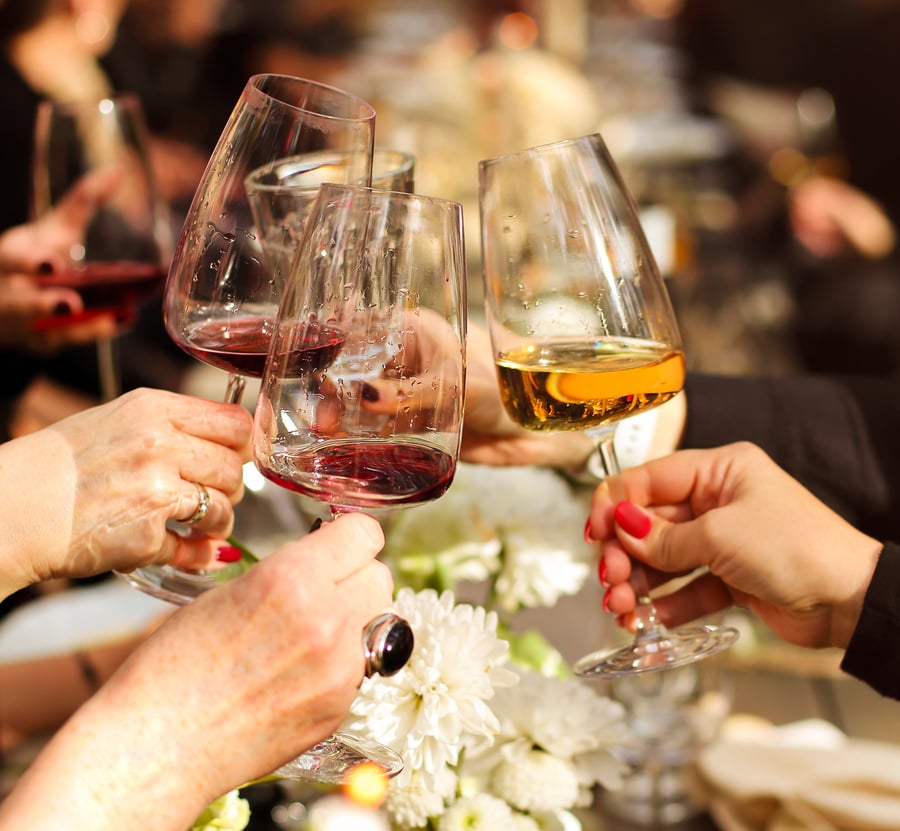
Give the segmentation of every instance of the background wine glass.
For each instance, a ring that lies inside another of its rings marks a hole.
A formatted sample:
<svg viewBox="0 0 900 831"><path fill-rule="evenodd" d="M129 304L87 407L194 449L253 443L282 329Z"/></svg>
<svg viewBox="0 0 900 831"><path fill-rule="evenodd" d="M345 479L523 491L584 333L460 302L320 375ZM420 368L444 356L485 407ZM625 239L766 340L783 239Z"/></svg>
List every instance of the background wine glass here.
<svg viewBox="0 0 900 831"><path fill-rule="evenodd" d="M171 238L166 210L157 193L148 154L148 136L139 98L125 94L89 103L63 103L44 101L39 105L36 119L32 210L34 219L39 219L68 199L71 214L83 213L83 233L70 239L49 241L53 246L62 245L70 265L61 272L37 277L41 285L65 286L79 291L85 308L77 314L63 314L42 319L35 325L45 329L112 313L123 329L136 321L139 304L161 290L171 251ZM120 381L113 340L103 339L97 342L100 393L103 400L110 400L120 394Z"/></svg>
<svg viewBox="0 0 900 831"><path fill-rule="evenodd" d="M275 273L266 262L244 180L251 171L268 166L287 156L326 152L341 152L346 164L331 171L347 181L370 182L375 112L367 102L349 93L308 80L280 75L256 75L249 79L219 139L189 209L176 247L163 296L163 311L166 330L175 343L202 362L230 373L225 401L240 403L247 378L261 376L283 286L283 274ZM134 587L182 606L246 566L242 563L228 569L188 571L167 565L150 565L121 576Z"/></svg>
<svg viewBox="0 0 900 831"><path fill-rule="evenodd" d="M665 403L683 388L685 360L675 316L630 195L600 136L591 134L518 152L480 162L480 206L486 310L503 401L512 418L526 428L539 431L584 430L595 436L605 474L618 473L613 441L617 421ZM699 625L668 631L659 623L641 568L633 567L637 597L637 635L631 647L588 655L574 665L577 674L612 676L681 666L732 644L736 630Z"/></svg>
<svg viewBox="0 0 900 831"><path fill-rule="evenodd" d="M312 208L281 304L256 405L254 427L254 460L263 475L279 486L323 502L335 514L355 509L372 512L417 504L440 497L453 480L459 451L465 386L466 293L461 205L446 200L371 188L323 184ZM331 771L340 771L345 765L344 742L357 740L340 734L333 738L328 756ZM358 376L360 360L369 366L365 381ZM371 348L364 359L357 353L361 342ZM346 764L356 764L356 751L351 750Z"/></svg>

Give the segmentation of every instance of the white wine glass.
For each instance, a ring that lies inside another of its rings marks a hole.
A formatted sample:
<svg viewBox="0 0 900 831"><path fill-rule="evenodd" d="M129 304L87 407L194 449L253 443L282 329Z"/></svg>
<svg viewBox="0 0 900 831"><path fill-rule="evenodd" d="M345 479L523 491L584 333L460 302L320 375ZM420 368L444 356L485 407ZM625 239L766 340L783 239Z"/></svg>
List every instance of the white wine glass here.
<svg viewBox="0 0 900 831"><path fill-rule="evenodd" d="M346 163L330 171L342 181L369 183L371 175L375 111L366 101L345 91L305 79L282 75L264 74L249 78L214 150L184 222L163 292L163 312L166 330L175 343L198 360L229 373L225 401L240 403L247 378L261 377L283 287L284 275L272 269L266 259L245 183L248 174L286 157L325 152L340 152ZM183 606L245 567L242 562L229 568L190 571L167 565L150 565L121 576L132 585L152 595Z"/></svg>
<svg viewBox="0 0 900 831"><path fill-rule="evenodd" d="M58 229L47 230L46 245L59 250L68 263L60 272L35 277L42 286L63 286L77 290L82 299L83 309L39 319L34 326L45 330L111 314L122 332L138 318L140 304L161 292L172 249L167 212L156 188L149 156L149 142L141 102L135 95L123 94L90 102L40 102L36 116L31 217L38 221L54 210L64 211L71 222L70 237L62 238ZM115 340L109 337L97 341L99 391L104 402L117 397L121 391Z"/></svg>
<svg viewBox="0 0 900 831"><path fill-rule="evenodd" d="M683 389L685 358L675 315L628 190L601 137L595 134L548 144L482 161L479 167L479 195L486 311L503 402L512 419L525 428L537 431L583 430L595 437L605 475L618 473L613 440L618 421L665 403ZM683 666L729 646L737 638L736 630L709 625L667 630L657 616L643 569L634 564L633 579L637 596L636 635L631 646L595 652L579 660L574 668L578 675L610 677Z"/></svg>

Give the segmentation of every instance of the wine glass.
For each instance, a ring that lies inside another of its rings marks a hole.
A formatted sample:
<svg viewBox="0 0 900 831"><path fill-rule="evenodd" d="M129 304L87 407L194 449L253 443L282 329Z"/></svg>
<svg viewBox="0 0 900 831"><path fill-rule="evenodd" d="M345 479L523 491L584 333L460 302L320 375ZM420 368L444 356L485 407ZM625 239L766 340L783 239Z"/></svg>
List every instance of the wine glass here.
<svg viewBox="0 0 900 831"><path fill-rule="evenodd" d="M465 387L466 286L461 206L455 202L407 193L324 183L311 209L275 324L254 417L253 458L262 475L281 487L325 503L333 515L358 510L374 513L433 500L444 494L454 477L459 450ZM343 733L332 740L332 765L341 768Z"/></svg>
<svg viewBox="0 0 900 831"><path fill-rule="evenodd" d="M250 77L219 139L189 209L176 249L163 294L163 312L167 333L182 349L205 363L229 372L225 401L240 403L247 377L261 377L285 276L272 270L266 259L245 181L250 172L274 164L282 158L309 153L340 152L346 163L329 171L343 181L369 183L371 174L375 111L366 101L336 88L291 76L266 74ZM243 568L243 563L227 569L190 571L167 565L151 565L120 575L134 587L182 606Z"/></svg>
<svg viewBox="0 0 900 831"><path fill-rule="evenodd" d="M437 499L451 485L459 453L465 382L465 274L461 205L444 199L369 188L326 184L319 191L281 304L254 416L254 460L261 473L276 484L326 504L333 515L355 510L378 512Z"/></svg>
<svg viewBox="0 0 900 831"><path fill-rule="evenodd" d="M136 321L139 304L161 290L172 247L165 208L156 190L148 153L148 138L141 103L135 95L125 94L88 103L40 102L36 116L32 204L32 219L39 220L54 209L63 210L73 219L71 238L61 239L57 230L46 243L62 249L69 265L61 272L36 277L42 286L64 286L78 290L84 305L83 311L50 316L36 321L36 328L46 329L111 314L123 329ZM113 340L100 339L97 346L101 398L108 401L120 395L120 383Z"/></svg>
<svg viewBox="0 0 900 831"><path fill-rule="evenodd" d="M613 441L617 421L663 404L682 390L686 362L674 312L626 186L601 137L597 134L561 141L482 161L478 170L486 311L503 402L511 417L525 428L538 431L584 430L595 438L605 475L618 473ZM635 639L628 648L598 651L579 660L574 668L578 675L607 677L678 667L718 651L734 643L737 631L708 625L666 630L657 617L643 570L635 564L633 581L638 596Z"/></svg>

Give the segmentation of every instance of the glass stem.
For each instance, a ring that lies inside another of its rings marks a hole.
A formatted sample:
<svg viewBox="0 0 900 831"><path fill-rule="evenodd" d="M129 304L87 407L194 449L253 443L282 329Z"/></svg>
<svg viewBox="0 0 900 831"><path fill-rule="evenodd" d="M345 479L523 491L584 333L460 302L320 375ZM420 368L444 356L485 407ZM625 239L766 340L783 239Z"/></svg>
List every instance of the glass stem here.
<svg viewBox="0 0 900 831"><path fill-rule="evenodd" d="M228 383L225 397L224 399L225 403L233 404L237 404L241 403L246 382L245 377L232 373L228 377Z"/></svg>
<svg viewBox="0 0 900 831"><path fill-rule="evenodd" d="M655 605L650 595L649 586L645 566L632 558L632 575L630 581L637 597L634 613L635 637L638 642L658 639L663 636L665 629L658 616ZM616 476L620 471L614 445L615 427L610 425L597 435L599 456L606 476ZM611 491L611 495L617 502L624 497L624 493L618 495Z"/></svg>

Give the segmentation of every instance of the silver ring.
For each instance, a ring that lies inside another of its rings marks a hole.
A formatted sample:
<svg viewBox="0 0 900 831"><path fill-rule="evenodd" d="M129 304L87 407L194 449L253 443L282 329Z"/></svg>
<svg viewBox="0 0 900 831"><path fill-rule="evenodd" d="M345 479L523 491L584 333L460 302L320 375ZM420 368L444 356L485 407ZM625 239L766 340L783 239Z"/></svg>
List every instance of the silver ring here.
<svg viewBox="0 0 900 831"><path fill-rule="evenodd" d="M395 674L406 665L413 651L414 639L412 628L407 621L392 613L383 613L369 622L363 631L363 647L366 663L366 678L378 674L387 677Z"/></svg>
<svg viewBox="0 0 900 831"><path fill-rule="evenodd" d="M198 491L199 503L196 510L192 516L184 521L187 524L194 525L202 521L207 515L209 511L211 503L211 499L208 491L204 485L195 482Z"/></svg>

